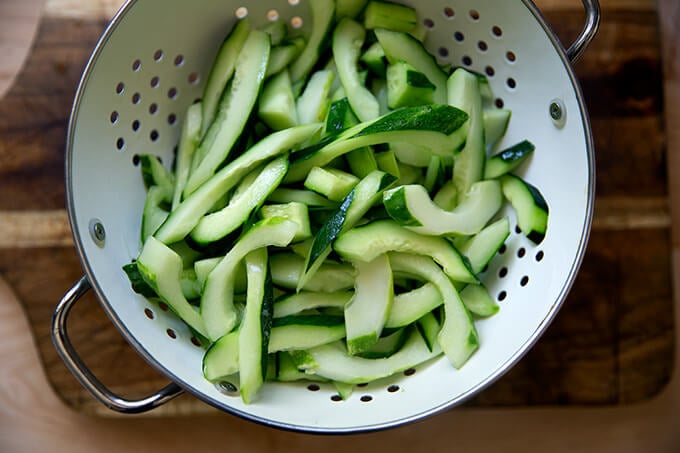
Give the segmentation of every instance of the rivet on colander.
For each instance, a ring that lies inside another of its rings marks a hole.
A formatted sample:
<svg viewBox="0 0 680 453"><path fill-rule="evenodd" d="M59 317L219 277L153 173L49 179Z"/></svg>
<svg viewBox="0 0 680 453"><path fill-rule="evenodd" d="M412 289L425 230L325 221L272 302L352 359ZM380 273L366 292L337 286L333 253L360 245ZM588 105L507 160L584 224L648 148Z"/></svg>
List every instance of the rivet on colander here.
<svg viewBox="0 0 680 453"><path fill-rule="evenodd" d="M555 99L550 102L549 111L550 116L556 126L560 128L564 126L566 122L566 109L563 102L559 99Z"/></svg>
<svg viewBox="0 0 680 453"><path fill-rule="evenodd" d="M89 230L91 237L97 246L102 247L104 246L105 240L106 235L104 227L100 220L96 219L91 219L89 223Z"/></svg>
<svg viewBox="0 0 680 453"><path fill-rule="evenodd" d="M215 386L219 392L229 396L238 396L238 388L233 383L226 381L222 381L215 384Z"/></svg>

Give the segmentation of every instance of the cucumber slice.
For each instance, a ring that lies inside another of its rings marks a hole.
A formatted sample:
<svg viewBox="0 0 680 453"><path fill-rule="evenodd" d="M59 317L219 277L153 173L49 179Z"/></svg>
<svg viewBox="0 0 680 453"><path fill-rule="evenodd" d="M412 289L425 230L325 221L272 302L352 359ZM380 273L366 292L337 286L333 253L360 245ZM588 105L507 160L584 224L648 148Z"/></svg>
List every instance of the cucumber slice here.
<svg viewBox="0 0 680 453"><path fill-rule="evenodd" d="M163 208L167 205L166 198L166 190L160 186L151 186L147 192L143 209L141 224L141 243L144 244L148 237L152 236L167 218L170 212Z"/></svg>
<svg viewBox="0 0 680 453"><path fill-rule="evenodd" d="M258 117L273 130L280 130L292 127L300 123L289 74L288 70L283 70L268 80L260 96L258 104Z"/></svg>
<svg viewBox="0 0 680 453"><path fill-rule="evenodd" d="M220 210L204 216L190 233L192 239L197 243L203 245L220 240L241 226L250 216L267 198L282 180L288 169L288 160L284 155L273 160L263 168L245 192L231 201L227 206Z"/></svg>
<svg viewBox="0 0 680 453"><path fill-rule="evenodd" d="M478 76L461 68L457 68L448 80L447 84L448 92L448 103L466 112L469 116L469 122L463 127L467 136L464 146L456 158L453 173L453 179L457 190L459 203L465 198L472 184L482 179L484 174L484 166L486 158L486 149L484 141L484 128L482 112L482 101L479 87Z"/></svg>
<svg viewBox="0 0 680 453"><path fill-rule="evenodd" d="M292 165L284 182L295 182L304 179L312 167L325 165L336 158L360 147L395 142L418 144L426 143L434 154L451 155L453 141L449 135L460 128L467 120L467 114L456 108L446 105L429 105L425 106L408 107L396 110L374 121L357 125L334 137L330 137L316 145L292 154L291 159Z"/></svg>
<svg viewBox="0 0 680 453"><path fill-rule="evenodd" d="M228 82L233 75L237 59L249 35L251 28L250 20L246 18L238 21L233 28L223 43L215 59L206 83L202 98L202 115L201 138L205 135L208 129L213 123L219 103Z"/></svg>
<svg viewBox="0 0 680 453"><path fill-rule="evenodd" d="M337 341L345 337L345 326L343 316L317 315L292 315L273 319L271 337L269 344L269 351L273 352L306 349Z"/></svg>
<svg viewBox="0 0 680 453"><path fill-rule="evenodd" d="M470 284L461 290L460 296L467 309L474 314L481 317L488 317L492 316L498 312L500 308L493 298L489 294L487 289L482 285Z"/></svg>
<svg viewBox="0 0 680 453"><path fill-rule="evenodd" d="M343 264L326 261L322 264L314 275L308 279L304 285L298 285L303 274L305 260L297 255L290 253L281 253L272 256L270 262L273 280L276 286L288 289L295 289L299 287L302 290L332 293L338 291L344 291L353 288L355 279L355 273L353 267L347 264Z"/></svg>
<svg viewBox="0 0 680 453"><path fill-rule="evenodd" d="M399 253L390 253L389 258L394 271L404 272L424 279L434 284L439 291L443 300L445 314L443 323L437 337L439 345L452 365L459 369L479 347L478 335L472 319L451 281L433 261L429 258L416 255Z"/></svg>
<svg viewBox="0 0 680 453"><path fill-rule="evenodd" d="M276 188L268 198L268 202L283 203L297 202L307 205L309 209L334 209L337 207L337 203L333 202L322 196L321 196L314 192L307 190L292 189L281 187Z"/></svg>
<svg viewBox="0 0 680 453"><path fill-rule="evenodd" d="M307 189L312 190L324 196L332 201L342 201L359 181L359 178L353 175L334 168L327 168L313 167L305 180L304 185Z"/></svg>
<svg viewBox="0 0 680 453"><path fill-rule="evenodd" d="M163 200L169 203L172 201L175 182L173 174L168 171L163 165L159 157L154 155L146 154L138 155L143 182L147 190L154 186L162 188Z"/></svg>
<svg viewBox="0 0 680 453"><path fill-rule="evenodd" d="M396 109L400 107L433 104L434 100L435 87L422 72L417 71L414 67L403 61L399 61L389 65L386 72L387 86L387 100L389 109Z"/></svg>
<svg viewBox="0 0 680 453"><path fill-rule="evenodd" d="M386 78L386 73L388 62L383 49L379 42L375 42L363 53L360 59L372 73L381 78Z"/></svg>
<svg viewBox="0 0 680 453"><path fill-rule="evenodd" d="M372 172L379 170L373 149L367 146L359 148L355 149L349 152L345 155L346 162L353 174L361 178L365 177Z"/></svg>
<svg viewBox="0 0 680 453"><path fill-rule="evenodd" d="M380 114L379 105L372 93L366 88L360 79L357 65L361 48L365 39L365 30L360 24L350 19L346 18L341 20L334 30L332 46L333 56L336 63L339 77L353 111L361 121L369 121L378 118Z"/></svg>
<svg viewBox="0 0 680 453"><path fill-rule="evenodd" d="M486 148L492 148L504 135L508 127L511 116L511 110L507 109L490 108L483 110L483 119Z"/></svg>
<svg viewBox="0 0 680 453"><path fill-rule="evenodd" d="M288 67L289 64L298 57L301 51L301 47L293 43L289 43L287 44L277 45L271 49L270 55L265 78L269 78L279 73Z"/></svg>
<svg viewBox="0 0 680 453"><path fill-rule="evenodd" d="M234 375L239 372L239 331L236 330L222 337L211 345L207 350L203 358L202 364L203 374L208 381L217 382Z"/></svg>
<svg viewBox="0 0 680 453"><path fill-rule="evenodd" d="M182 291L180 283L182 268L182 261L179 255L166 245L151 236L147 239L137 260L137 267L143 279L170 308L175 313L188 325L203 336L208 338L208 331L203 319L195 307L188 303Z"/></svg>
<svg viewBox="0 0 680 453"><path fill-rule="evenodd" d="M398 166L400 175L398 180L395 186L412 184L421 182L422 178L422 172L420 168L415 167L402 163L398 163Z"/></svg>
<svg viewBox="0 0 680 453"><path fill-rule="evenodd" d="M343 131L352 126L356 125L358 121L354 115L349 104L349 100L345 97L342 98L331 103L326 120L326 133L330 135L334 135Z"/></svg>
<svg viewBox="0 0 680 453"><path fill-rule="evenodd" d="M426 146L417 144L403 143L390 143L390 149L394 151L396 159L400 162L415 167L423 168L428 167L432 153Z"/></svg>
<svg viewBox="0 0 680 453"><path fill-rule="evenodd" d="M445 104L447 101L447 75L439 66L435 58L424 48L423 44L412 36L406 33L382 29L376 29L375 34L391 64L401 60L408 63L418 71L424 74L431 83L435 85L434 102L437 104Z"/></svg>
<svg viewBox="0 0 680 453"><path fill-rule="evenodd" d="M335 77L334 73L329 70L321 70L314 73L308 82L304 91L297 101L297 108L300 124L313 123L323 121L326 117L328 109L328 100L331 86Z"/></svg>
<svg viewBox="0 0 680 453"><path fill-rule="evenodd" d="M467 262L451 243L440 237L426 236L407 230L392 220L379 220L363 226L354 228L338 236L332 248L343 258L352 261L360 261L365 262L373 260L379 255L391 251L412 253L429 256L442 266L446 274L454 281L476 283L477 279L471 271Z"/></svg>
<svg viewBox="0 0 680 453"><path fill-rule="evenodd" d="M175 184L173 192L172 211L178 206L181 201L182 194L188 177L192 159L198 145L200 139L202 118L202 102L197 102L188 108L184 121L179 141L175 169Z"/></svg>
<svg viewBox="0 0 680 453"><path fill-rule="evenodd" d="M263 219L274 217L280 217L294 222L298 227L293 239L293 242L301 241L312 237L311 230L308 208L306 204L295 202L290 202L285 204L265 205L260 209L260 213Z"/></svg>
<svg viewBox="0 0 680 453"><path fill-rule="evenodd" d="M487 179L497 178L512 171L524 162L535 149L535 146L530 142L525 140L488 158L486 162L485 169L484 178Z"/></svg>
<svg viewBox="0 0 680 453"><path fill-rule="evenodd" d="M366 7L364 14L364 26L368 29L382 28L399 32L404 32L408 33L414 30L417 24L417 17L415 9L407 6L389 2L371 0Z"/></svg>
<svg viewBox="0 0 680 453"><path fill-rule="evenodd" d="M308 373L338 382L359 384L390 376L394 374L419 365L435 357L439 354L429 350L426 343L418 332L413 330L408 336L402 348L396 353L385 359L368 359L349 355L342 341L313 348L306 351L295 351L290 354L297 367L304 370Z"/></svg>
<svg viewBox="0 0 680 453"><path fill-rule="evenodd" d="M400 174L399 166L394 152L392 149L378 153L375 153L374 157L376 161L379 170L383 171L398 178L399 178Z"/></svg>
<svg viewBox="0 0 680 453"><path fill-rule="evenodd" d="M466 241L459 249L462 254L466 256L474 273L476 274L482 271L496 254L507 238L510 233L510 224L508 218L504 217L494 222L487 226L477 234Z"/></svg>
<svg viewBox="0 0 680 453"><path fill-rule="evenodd" d="M434 204L440 208L447 211L452 211L457 205L457 191L456 186L452 179L444 184L435 195L433 199Z"/></svg>
<svg viewBox="0 0 680 453"><path fill-rule="evenodd" d="M307 291L301 291L301 292L287 296L274 302L274 317L278 318L287 316L297 314L303 311L323 307L327 307L344 308L345 306L353 296L353 292L349 291L341 291L330 293Z"/></svg>
<svg viewBox="0 0 680 453"><path fill-rule="evenodd" d="M549 208L544 198L538 189L522 179L514 175L507 174L500 178L503 194L512 206L516 213L518 225L526 237L535 243L540 244L546 235L549 212Z"/></svg>
<svg viewBox="0 0 680 453"><path fill-rule="evenodd" d="M319 124L311 124L288 129L269 135L219 171L196 191L182 202L171 214L155 234L156 238L165 243L173 243L182 240L198 223L203 216L210 210L217 200L229 192L246 175L262 162L280 155L308 139L321 128Z"/></svg>
<svg viewBox="0 0 680 453"><path fill-rule="evenodd" d="M366 262L357 261L353 263L356 270L355 291L353 298L344 308L347 337L347 347L349 354L356 355L367 350L377 342L381 335L383 327L387 318L393 302L393 288L392 273L387 255L383 254L370 261Z"/></svg>
<svg viewBox="0 0 680 453"><path fill-rule="evenodd" d="M328 41L327 38L331 33L333 21L335 14L335 0L316 0L308 3L310 9L312 20L312 31L303 51L297 59L291 64L290 69L291 78L294 83L304 80L311 71L324 51Z"/></svg>
<svg viewBox="0 0 680 453"><path fill-rule="evenodd" d="M345 17L354 18L358 16L364 9L366 5L368 0L336 0L336 19L339 20Z"/></svg>
<svg viewBox="0 0 680 453"><path fill-rule="evenodd" d="M199 287L203 288L209 274L217 265L221 261L222 257L215 257L213 258L207 258L195 261L194 265L194 269ZM234 292L237 294L245 293L247 288L245 266L243 262L236 267L234 278Z"/></svg>
<svg viewBox="0 0 680 453"><path fill-rule="evenodd" d="M424 187L420 185L404 185L383 193L383 202L388 213L396 221L408 229L424 235L470 235L478 233L499 210L503 200L500 183L494 180L476 182L470 189L465 199L451 211L447 211L434 204Z"/></svg>
<svg viewBox="0 0 680 453"><path fill-rule="evenodd" d="M427 283L410 291L396 295L388 318L385 324L385 328L397 328L404 327L416 321L425 315L443 304L443 300L438 288L431 283Z"/></svg>
<svg viewBox="0 0 680 453"><path fill-rule="evenodd" d="M192 164L192 170L187 181L184 192L186 198L213 175L215 171L226 159L247 123L261 89L269 59L270 49L269 37L266 33L253 29L249 34L236 60L233 79L220 100L219 107L214 120L207 131L195 154Z"/></svg>
<svg viewBox="0 0 680 453"><path fill-rule="evenodd" d="M278 217L261 220L256 224L241 238L237 241L233 247L209 274L206 280L201 301L201 314L205 323L207 335L206 336L214 341L233 329L237 320L237 315L233 302L235 272L240 262L247 254L256 249L271 245L282 247L288 245L292 240L297 230L295 223Z"/></svg>
<svg viewBox="0 0 680 453"><path fill-rule="evenodd" d="M267 251L264 247L248 253L245 258L247 281L246 307L239 330L239 361L240 393L244 403L249 404L253 402L266 377L268 361L268 353L270 341L270 333L272 329L273 299L273 290L270 274L267 267Z"/></svg>
<svg viewBox="0 0 680 453"><path fill-rule="evenodd" d="M352 228L380 198L383 191L395 181L395 177L380 171L376 171L363 178L347 196L336 212L332 214L315 235L313 243L306 257L304 265L304 274L301 278L297 290L299 291L317 271L331 251L331 246L339 234Z"/></svg>
<svg viewBox="0 0 680 453"><path fill-rule="evenodd" d="M434 351L438 346L437 341L437 337L441 329L441 325L434 314L430 312L421 317L416 323L416 327L425 341L430 351Z"/></svg>
<svg viewBox="0 0 680 453"><path fill-rule="evenodd" d="M371 359L384 359L391 356L401 349L407 338L407 329L398 329L398 330L380 338L369 348L361 352L354 355L364 358Z"/></svg>
<svg viewBox="0 0 680 453"><path fill-rule="evenodd" d="M266 33L270 36L270 41L272 46L278 46L283 40L287 34L287 25L285 21L279 19L268 23L262 27L260 29Z"/></svg>

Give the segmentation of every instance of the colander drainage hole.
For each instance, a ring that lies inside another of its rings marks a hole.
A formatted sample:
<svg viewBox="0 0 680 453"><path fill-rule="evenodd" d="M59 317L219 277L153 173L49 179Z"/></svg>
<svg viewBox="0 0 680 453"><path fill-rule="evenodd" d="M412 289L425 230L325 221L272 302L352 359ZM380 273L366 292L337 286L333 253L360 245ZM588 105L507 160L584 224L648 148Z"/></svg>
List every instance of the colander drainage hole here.
<svg viewBox="0 0 680 453"><path fill-rule="evenodd" d="M523 248L518 249L517 254L518 258L522 258L524 257L526 253L526 249L522 247Z"/></svg>
<svg viewBox="0 0 680 453"><path fill-rule="evenodd" d="M318 391L320 390L320 386L317 384L309 384L307 387L308 390L314 392Z"/></svg>
<svg viewBox="0 0 680 453"><path fill-rule="evenodd" d="M537 262L541 262L544 257L544 252L542 251L538 251L535 257L535 258Z"/></svg>
<svg viewBox="0 0 680 453"><path fill-rule="evenodd" d="M505 291L501 291L498 295L497 297L498 301L502 301L506 299L507 295L507 292Z"/></svg>
<svg viewBox="0 0 680 453"><path fill-rule="evenodd" d="M119 82L116 86L115 90L116 94L121 94L124 92L125 86L123 82Z"/></svg>
<svg viewBox="0 0 680 453"><path fill-rule="evenodd" d="M499 278L503 278L507 276L508 270L506 267L502 267L499 271Z"/></svg>
<svg viewBox="0 0 680 453"><path fill-rule="evenodd" d="M174 99L177 97L178 93L178 92L177 88L173 87L171 87L168 91L167 95L169 99Z"/></svg>
<svg viewBox="0 0 680 453"><path fill-rule="evenodd" d="M486 66L485 68L485 72L487 75L487 76L491 77L495 75L495 71L493 67L491 66Z"/></svg>
<svg viewBox="0 0 680 453"><path fill-rule="evenodd" d="M150 133L150 140L154 142L156 142L159 138L159 134L157 130L152 130Z"/></svg>
<svg viewBox="0 0 680 453"><path fill-rule="evenodd" d="M429 18L427 18L423 20L423 24L426 28L431 29L433 28L435 24L433 20Z"/></svg>
<svg viewBox="0 0 680 453"><path fill-rule="evenodd" d="M145 308L144 313L148 319L149 319L153 320L155 316L152 310L148 308Z"/></svg>
<svg viewBox="0 0 680 453"><path fill-rule="evenodd" d="M111 124L116 124L119 118L119 115L117 111L113 111L112 113L111 111L110 120Z"/></svg>
<svg viewBox="0 0 680 453"><path fill-rule="evenodd" d="M298 16L294 16L296 17L291 18L290 22L292 27L295 29L299 29L303 26L304 22L302 18Z"/></svg>
<svg viewBox="0 0 680 453"><path fill-rule="evenodd" d="M177 120L176 114L172 113L168 115L168 123L171 125L175 125Z"/></svg>
<svg viewBox="0 0 680 453"><path fill-rule="evenodd" d="M374 398L370 395L362 395L360 399L361 402L371 402L373 399Z"/></svg>
<svg viewBox="0 0 680 453"><path fill-rule="evenodd" d="M528 283L529 281L529 277L527 276L523 276L520 281L520 285L523 287L525 287Z"/></svg>
<svg viewBox="0 0 680 453"><path fill-rule="evenodd" d="M488 45L485 41L481 40L480 39L477 46L480 51L484 52L488 50Z"/></svg>
<svg viewBox="0 0 680 453"><path fill-rule="evenodd" d="M132 65L132 69L134 72L138 72L141 68L141 62L139 59L135 59Z"/></svg>
<svg viewBox="0 0 680 453"><path fill-rule="evenodd" d="M507 52L506 53L506 60L511 63L514 63L516 60L516 55L514 52L510 51L509 51Z"/></svg>
<svg viewBox="0 0 680 453"><path fill-rule="evenodd" d="M172 339L176 339L177 337L177 336L176 332L172 329L168 328L167 330L166 328L166 334Z"/></svg>
<svg viewBox="0 0 680 453"><path fill-rule="evenodd" d="M140 162L140 158L138 154L134 154L132 158L132 162L134 166L138 166Z"/></svg>
<svg viewBox="0 0 680 453"><path fill-rule="evenodd" d="M507 86L511 89L515 89L516 87L516 82L514 78L508 78L506 81Z"/></svg>
<svg viewBox="0 0 680 453"><path fill-rule="evenodd" d="M498 98L496 99L495 99L494 103L497 108L502 108L504 107L504 103L503 99L499 98Z"/></svg>
<svg viewBox="0 0 680 453"><path fill-rule="evenodd" d="M335 394L330 397L331 401L335 402L339 402L342 401L342 397L340 395L336 394Z"/></svg>
<svg viewBox="0 0 680 453"><path fill-rule="evenodd" d="M496 37L501 37L503 33L502 28L496 25L492 27L492 34Z"/></svg>
<svg viewBox="0 0 680 453"><path fill-rule="evenodd" d="M387 387L387 391L390 393L394 393L400 390L400 387L397 385L389 385L391 386Z"/></svg>
<svg viewBox="0 0 680 453"><path fill-rule="evenodd" d="M184 56L181 54L180 54L175 57L174 62L175 66L179 67L183 65L184 61Z"/></svg>
<svg viewBox="0 0 680 453"><path fill-rule="evenodd" d="M276 9L272 9L267 12L267 19L272 22L273 22L279 19L279 13Z"/></svg>
<svg viewBox="0 0 680 453"><path fill-rule="evenodd" d="M200 342L196 337L192 336L190 340L193 345L197 347L201 347L201 343Z"/></svg>
<svg viewBox="0 0 680 453"><path fill-rule="evenodd" d="M416 369L414 368L409 368L403 372L405 376L411 376L415 374L416 373Z"/></svg>
<svg viewBox="0 0 680 453"><path fill-rule="evenodd" d="M515 227L515 233L517 234L521 234L522 232L519 226L517 224Z"/></svg>
<svg viewBox="0 0 680 453"><path fill-rule="evenodd" d="M153 88L157 88L159 85L160 80L158 76L155 76L151 78L150 82L150 86Z"/></svg>
<svg viewBox="0 0 680 453"><path fill-rule="evenodd" d="M471 57L467 56L463 56L462 59L462 63L466 66L470 66L472 65L472 61Z"/></svg>
<svg viewBox="0 0 680 453"><path fill-rule="evenodd" d="M454 17L455 16L455 12L453 8L449 7L445 7L447 8L444 8L443 13L445 18L450 19Z"/></svg>
<svg viewBox="0 0 680 453"><path fill-rule="evenodd" d="M132 97L132 103L136 105L140 103L141 101L141 94L137 92L138 93L134 93Z"/></svg>
<svg viewBox="0 0 680 453"><path fill-rule="evenodd" d="M248 10L246 7L240 6L242 7L237 8L235 12L235 16L239 19L241 19L245 18L248 14Z"/></svg>
<svg viewBox="0 0 680 453"><path fill-rule="evenodd" d="M456 31L453 36L454 36L454 39L459 42L463 42L465 38L464 34L460 31Z"/></svg>
<svg viewBox="0 0 680 453"><path fill-rule="evenodd" d="M159 49L154 52L153 57L154 61L159 62L161 61L164 55L164 53L162 49Z"/></svg>
<svg viewBox="0 0 680 453"><path fill-rule="evenodd" d="M156 114L158 110L158 105L155 103L151 103L149 107L149 113L152 115Z"/></svg>
<svg viewBox="0 0 680 453"><path fill-rule="evenodd" d="M293 6L297 6L299 4L299 0L288 0L289 5Z"/></svg>
<svg viewBox="0 0 680 453"><path fill-rule="evenodd" d="M116 146L117 150L121 151L123 150L125 146L125 142L123 138L121 137L119 138L118 138L116 142Z"/></svg>
<svg viewBox="0 0 680 453"><path fill-rule="evenodd" d="M188 78L188 82L193 85L196 85L199 81L199 74L195 72L193 72L189 74Z"/></svg>
<svg viewBox="0 0 680 453"><path fill-rule="evenodd" d="M504 254L507 248L505 244L502 244L498 251L499 254Z"/></svg>
<svg viewBox="0 0 680 453"><path fill-rule="evenodd" d="M472 20L475 21L479 20L480 16L480 14L477 10L473 9L469 11L469 15Z"/></svg>
<svg viewBox="0 0 680 453"><path fill-rule="evenodd" d="M448 49L444 47L440 47L438 50L439 55L444 58L447 57L448 57L449 53Z"/></svg>
<svg viewBox="0 0 680 453"><path fill-rule="evenodd" d="M139 120L134 120L131 126L133 131L136 132L139 130L140 126L141 125Z"/></svg>
<svg viewBox="0 0 680 453"><path fill-rule="evenodd" d="M163 302L159 302L158 304L160 309L165 312L169 311L168 310L168 306Z"/></svg>

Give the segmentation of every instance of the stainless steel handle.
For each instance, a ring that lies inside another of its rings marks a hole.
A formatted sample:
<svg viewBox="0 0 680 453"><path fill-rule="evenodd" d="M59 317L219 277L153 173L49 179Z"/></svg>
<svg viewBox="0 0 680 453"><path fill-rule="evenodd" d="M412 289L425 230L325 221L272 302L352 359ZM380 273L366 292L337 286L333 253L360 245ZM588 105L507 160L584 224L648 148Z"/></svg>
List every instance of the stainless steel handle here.
<svg viewBox="0 0 680 453"><path fill-rule="evenodd" d="M567 54L569 59L573 64L579 58L591 42L595 36L599 27L601 16L599 2L598 0L582 0L584 6L586 11L586 22L583 29L579 35L568 49Z"/></svg>
<svg viewBox="0 0 680 453"><path fill-rule="evenodd" d="M86 276L83 276L63 297L57 305L54 312L52 322L52 337L55 348L67 367L83 386L100 402L111 409L123 413L140 413L156 408L184 392L180 387L172 383L153 394L138 400L128 400L112 392L98 380L85 364L76 352L69 339L66 328L66 323L69 313L75 302L83 296L91 287L90 283Z"/></svg>

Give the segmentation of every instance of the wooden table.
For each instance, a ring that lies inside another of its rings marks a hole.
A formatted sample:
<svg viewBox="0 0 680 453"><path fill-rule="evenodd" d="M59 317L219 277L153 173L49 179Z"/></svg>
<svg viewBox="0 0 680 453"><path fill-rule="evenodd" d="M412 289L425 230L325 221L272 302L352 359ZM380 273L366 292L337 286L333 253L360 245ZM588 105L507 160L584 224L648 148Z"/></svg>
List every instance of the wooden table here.
<svg viewBox="0 0 680 453"><path fill-rule="evenodd" d="M646 0L603 0L603 24L599 37L576 68L589 103L598 152L598 197L593 237L582 273L570 300L544 338L514 370L467 406L417 424L382 433L334 438L300 435L263 428L214 411L191 397L183 397L151 415L115 419L82 391L55 356L46 332L53 303L81 272L70 242L63 210L62 167L59 146L63 146L65 121L76 81L88 53L117 3L53 0L46 3L45 16L23 72L0 104L0 241L0 274L15 287L28 317L24 314L7 288L0 288L0 439L0 451L59 451L182 450L192 447L211 449L224 445L244 451L288 451L317 447L335 450L352 448L364 451L381 446L401 451L423 443L438 452L456 448L485 451L497 447L511 450L678 451L680 436L675 428L680 417L680 382L672 368L678 357L678 310L673 311L672 285L680 279L671 273L671 260L679 257L677 234L672 235L671 222L680 211L671 209L679 191L673 176L679 168L680 137L676 129L680 118L680 58L677 47L680 18L677 1L659 1L662 36L657 35L657 3ZM83 350L87 362L115 388L133 393L143 393L165 382L124 346L95 303L85 304L75 318L87 320L74 326L75 342L97 330L95 340L110 346L97 354ZM561 37L568 41L581 22L578 1L545 0L538 2ZM30 34L35 11L24 4L15 10ZM601 328L598 334L578 330L575 324L585 316ZM136 373L118 372L110 357L117 357ZM643 252L621 246L631 239L645 245ZM643 289L636 277L633 268L644 275ZM637 175L635 188L629 185L631 173ZM12 48L26 47L18 37ZM567 350L566 360L553 359ZM666 107L662 102L662 73ZM25 109L39 114L22 115Z"/></svg>

